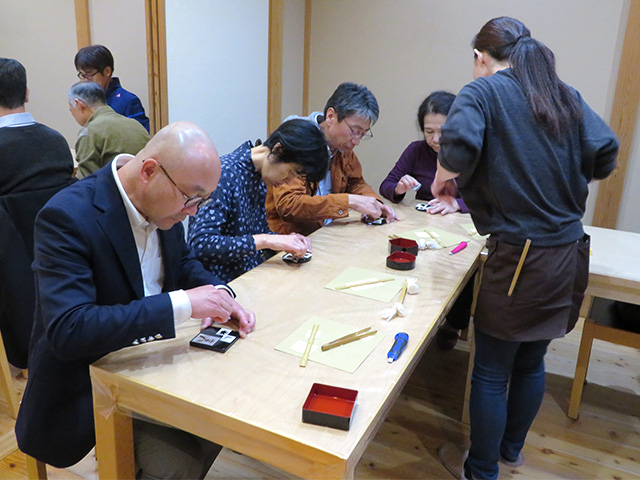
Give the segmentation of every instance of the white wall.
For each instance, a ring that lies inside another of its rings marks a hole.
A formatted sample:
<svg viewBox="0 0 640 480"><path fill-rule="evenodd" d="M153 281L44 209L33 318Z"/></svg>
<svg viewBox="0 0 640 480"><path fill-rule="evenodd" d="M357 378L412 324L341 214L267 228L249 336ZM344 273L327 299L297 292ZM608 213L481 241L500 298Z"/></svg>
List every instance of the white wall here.
<svg viewBox="0 0 640 480"><path fill-rule="evenodd" d="M215 142L221 155L230 152L246 140L265 139L267 126L268 2L262 0L166 0L168 90L169 94L169 118L171 122L185 120L193 122L205 129Z"/></svg>
<svg viewBox="0 0 640 480"><path fill-rule="evenodd" d="M471 79L471 39L485 21L496 15L512 15L526 22L535 36L549 45L557 55L560 77L580 90L592 107L607 120L610 114L629 0L607 0L605 9L603 0L543 0L514 2L510 0L461 0L446 2L439 0L313 0L311 39L310 109L321 109L338 83L348 80L366 84L376 95L381 107L381 119L374 127L375 138L357 148L367 179L376 189L408 143L421 137L414 118L419 102L434 89L458 90ZM167 0L170 120L187 119L201 124L218 144L221 154L229 152L244 140L266 137L268 2L263 0ZM73 147L78 128L68 111L66 97L69 86L77 80L72 60L77 50L73 1L65 0L0 0L0 55L19 59L27 69L30 97L27 108L37 120L59 130ZM94 43L103 42L114 52L117 75L148 107L144 3L121 0L90 0L91 24ZM301 112L304 29L304 0L285 0L282 116ZM640 135L636 133L617 228L640 232ZM590 195L589 206L595 201L595 195ZM585 218L590 221L590 207Z"/></svg>
<svg viewBox="0 0 640 480"><path fill-rule="evenodd" d="M112 53L114 57L114 76L119 77L123 88L130 91L139 97L149 117L147 62L146 35L145 6L143 1L119 0L89 0L89 6L92 43L105 45Z"/></svg>
<svg viewBox="0 0 640 480"><path fill-rule="evenodd" d="M0 56L16 59L23 64L27 72L27 80L30 93L26 109L35 117L36 121L47 125L61 132L73 148L78 127L68 110L67 93L70 86L77 81L73 58L77 50L74 5L70 0L32 0L28 1L0 0Z"/></svg>
<svg viewBox="0 0 640 480"><path fill-rule="evenodd" d="M67 93L71 85L78 81L73 61L77 48L74 2L67 0L32 0L26 1L0 0L0 56L15 58L26 67L31 99L25 108L34 115L36 120L60 131L73 149L79 128L68 110ZM116 75L120 76L124 87L137 94L148 112L148 96L146 54L145 17L144 3L125 0L90 0L89 5L92 42L105 44L112 52L115 59Z"/></svg>
<svg viewBox="0 0 640 480"><path fill-rule="evenodd" d="M604 9L602 0L543 0L514 2L509 0L462 0L447 2L436 0L406 0L390 2L383 0L317 0L313 2L311 38L310 105L312 110L322 109L327 99L338 84L346 80L366 84L377 97L381 111L380 119L373 129L375 138L361 144L356 151L362 162L366 180L376 189L409 143L420 138L415 116L420 103L432 90L443 89L455 92L472 80L472 59L471 40L486 21L496 16L507 15L520 19L531 29L532 35L547 44L556 54L559 75L563 80L577 88L596 112L605 118L609 118L620 55L620 47L628 9L628 0L608 0ZM590 205L595 201L595 195L590 195ZM590 208L586 221L592 216Z"/></svg>

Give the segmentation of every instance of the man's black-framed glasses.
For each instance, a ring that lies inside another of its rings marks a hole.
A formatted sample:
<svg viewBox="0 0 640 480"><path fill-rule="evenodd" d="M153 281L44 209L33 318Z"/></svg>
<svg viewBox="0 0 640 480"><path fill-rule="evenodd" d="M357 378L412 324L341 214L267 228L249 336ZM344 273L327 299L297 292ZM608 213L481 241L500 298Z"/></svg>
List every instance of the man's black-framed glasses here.
<svg viewBox="0 0 640 480"><path fill-rule="evenodd" d="M358 138L363 140L367 140L373 137L373 133L372 133L371 129L370 129L365 132L359 132L355 131L353 127L347 122L346 118L345 117L344 121L350 129L352 137L354 138Z"/></svg>
<svg viewBox="0 0 640 480"><path fill-rule="evenodd" d="M204 198L198 195L190 197L179 187L160 163L157 163L160 168L169 180L183 196L185 199L184 208L189 208L195 206L199 208L211 202L211 198Z"/></svg>
<svg viewBox="0 0 640 480"><path fill-rule="evenodd" d="M93 77L98 74L103 72L100 71L97 71L93 73L89 73L79 72L77 73L77 77L81 80L85 80L92 81Z"/></svg>

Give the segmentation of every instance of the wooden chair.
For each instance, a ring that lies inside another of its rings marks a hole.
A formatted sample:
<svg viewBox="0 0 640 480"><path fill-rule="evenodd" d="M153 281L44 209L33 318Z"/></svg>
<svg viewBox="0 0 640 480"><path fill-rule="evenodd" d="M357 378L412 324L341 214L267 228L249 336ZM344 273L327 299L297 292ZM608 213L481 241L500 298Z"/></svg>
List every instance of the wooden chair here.
<svg viewBox="0 0 640 480"><path fill-rule="evenodd" d="M640 348L640 333L634 333L616 326L616 314L613 308L615 301L601 298L594 298L585 318L577 360L572 390L567 414L569 418L577 419L579 415L580 404L587 373L593 341L597 339L633 348ZM636 321L640 323L640 317Z"/></svg>
<svg viewBox="0 0 640 480"><path fill-rule="evenodd" d="M8 408L8 414L14 419L16 420L19 406L18 394L13 381L1 333L0 334L0 388L6 400Z"/></svg>
<svg viewBox="0 0 640 480"><path fill-rule="evenodd" d="M46 463L39 461L34 458L30 456L25 454L26 460L27 472L27 476L28 480L47 480Z"/></svg>
<svg viewBox="0 0 640 480"><path fill-rule="evenodd" d="M7 401L8 409L8 413L14 420L17 416L19 407L18 394L13 381L3 342L2 336L0 332L0 387ZM47 480L46 465L45 463L37 460L29 455L25 455L26 459L27 473L28 480Z"/></svg>

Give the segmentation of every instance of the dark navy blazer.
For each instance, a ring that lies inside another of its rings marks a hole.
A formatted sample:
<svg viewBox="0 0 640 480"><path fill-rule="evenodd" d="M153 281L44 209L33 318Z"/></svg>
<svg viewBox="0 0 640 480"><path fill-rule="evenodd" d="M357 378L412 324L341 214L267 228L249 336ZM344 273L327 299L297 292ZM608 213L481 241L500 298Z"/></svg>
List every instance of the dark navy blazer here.
<svg viewBox="0 0 640 480"><path fill-rule="evenodd" d="M168 293L145 297L139 260L133 235L124 206L109 165L55 195L38 214L35 226L35 259L33 265L37 292L35 318L29 361L29 377L15 428L19 448L27 454L56 467L66 467L81 460L95 444L95 438L89 365L106 354L132 345L135 340L160 335L165 339L175 337L172 305ZM218 285L222 283L198 262L185 242L182 224L178 224L169 230L159 232L165 272L164 292L210 284Z"/></svg>

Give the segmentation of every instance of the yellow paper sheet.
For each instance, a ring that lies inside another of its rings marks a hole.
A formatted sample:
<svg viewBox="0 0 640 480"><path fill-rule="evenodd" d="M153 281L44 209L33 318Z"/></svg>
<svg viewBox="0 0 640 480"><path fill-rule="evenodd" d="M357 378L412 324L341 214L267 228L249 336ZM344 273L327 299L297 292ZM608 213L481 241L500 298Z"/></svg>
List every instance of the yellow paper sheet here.
<svg viewBox="0 0 640 480"><path fill-rule="evenodd" d="M468 236L450 232L441 228L429 227L424 227L426 228L413 230L399 234L400 237L412 239L417 241L422 238L428 242L436 242L439 246L439 248L444 248L457 245L463 241L468 241Z"/></svg>
<svg viewBox="0 0 640 480"><path fill-rule="evenodd" d="M386 271L377 271L353 267L349 267L328 283L325 288L349 294L384 302L390 302L393 298L400 290L404 282L404 277L388 273L389 269ZM338 290L336 287L349 284L353 282L360 282L386 279L393 278L392 281L377 283Z"/></svg>
<svg viewBox="0 0 640 480"><path fill-rule="evenodd" d="M314 316L313 316L275 347L276 350L299 357L303 355L309 337L314 324L319 325L309 357L309 361L318 363L351 373L355 372L360 365L383 339L384 335L379 331L374 335L325 351L320 350L322 345L348 334L355 332L361 329L350 325ZM373 320L371 328L376 329Z"/></svg>
<svg viewBox="0 0 640 480"><path fill-rule="evenodd" d="M488 237L479 234L476 229L475 225L472 223L467 223L465 224L460 224L461 227L466 231L469 236L480 239Z"/></svg>

